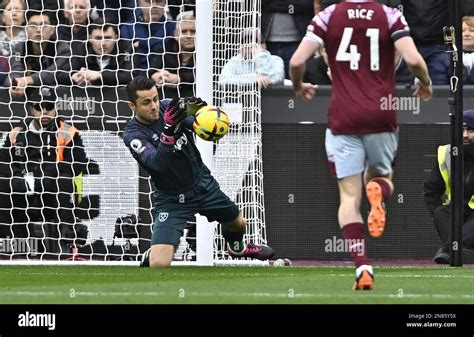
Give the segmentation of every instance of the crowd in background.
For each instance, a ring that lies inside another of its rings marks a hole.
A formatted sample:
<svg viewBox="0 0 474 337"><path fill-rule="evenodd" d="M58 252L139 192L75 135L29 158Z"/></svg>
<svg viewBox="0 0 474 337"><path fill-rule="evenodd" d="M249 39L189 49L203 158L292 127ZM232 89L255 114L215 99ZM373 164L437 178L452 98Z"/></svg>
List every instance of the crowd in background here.
<svg viewBox="0 0 474 337"><path fill-rule="evenodd" d="M195 0L47 0L42 2L27 0L4 0L0 6L0 84L11 89L11 96L22 96L28 87L43 85L110 86L125 85L133 76L147 75L154 79L165 97L189 96L195 92ZM242 48L236 55L228 55L219 80L220 84L232 84L236 81L247 82L258 82L263 88L284 83L288 76L289 60L306 32L307 25L316 13L339 1L321 0L262 0L261 30L250 31L246 29L241 32ZM448 85L450 76L450 55L445 52L442 30L449 22L448 2L444 0L419 1L415 0L379 0L386 5L399 8L407 19L414 41L428 64L431 77L434 85ZM464 63L465 67L464 80L466 84L473 84L474 16L474 0L465 0L463 26ZM317 84L332 84L323 51L307 62L305 81ZM413 79L403 62L397 66L396 78L399 84L412 84Z"/></svg>
<svg viewBox="0 0 474 337"><path fill-rule="evenodd" d="M4 0L1 5L0 26L0 84L9 88L12 96L21 97L29 87L65 85L90 86L112 86L123 85L129 82L134 75L150 75L162 89L166 97L189 96L194 92L195 26L195 1L151 0L127 0L118 1L96 0L57 0L37 2L21 0Z"/></svg>

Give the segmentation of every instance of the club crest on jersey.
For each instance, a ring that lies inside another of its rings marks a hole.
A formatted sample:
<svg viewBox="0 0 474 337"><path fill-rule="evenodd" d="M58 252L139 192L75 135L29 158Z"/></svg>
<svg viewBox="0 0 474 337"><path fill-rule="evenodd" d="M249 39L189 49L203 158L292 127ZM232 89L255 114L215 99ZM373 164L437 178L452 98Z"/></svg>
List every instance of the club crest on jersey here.
<svg viewBox="0 0 474 337"><path fill-rule="evenodd" d="M145 148L142 143L139 139L133 139L130 143L130 145L131 149L137 153L137 154L141 154L145 149Z"/></svg>
<svg viewBox="0 0 474 337"><path fill-rule="evenodd" d="M167 212L160 212L158 216L159 221L162 222L166 221L168 219L169 215L169 213Z"/></svg>

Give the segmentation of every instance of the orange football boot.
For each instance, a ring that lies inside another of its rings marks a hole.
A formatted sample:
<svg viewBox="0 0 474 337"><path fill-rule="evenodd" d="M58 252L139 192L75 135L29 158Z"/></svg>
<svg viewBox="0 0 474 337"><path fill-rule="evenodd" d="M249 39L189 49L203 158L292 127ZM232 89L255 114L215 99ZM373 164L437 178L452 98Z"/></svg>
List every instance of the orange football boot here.
<svg viewBox="0 0 474 337"><path fill-rule="evenodd" d="M382 195L382 191L381 186L377 183L372 181L367 184L366 189L366 194L371 207L370 213L368 217L368 228L369 232L372 237L377 238L381 236L384 230L385 225L386 221L385 212Z"/></svg>

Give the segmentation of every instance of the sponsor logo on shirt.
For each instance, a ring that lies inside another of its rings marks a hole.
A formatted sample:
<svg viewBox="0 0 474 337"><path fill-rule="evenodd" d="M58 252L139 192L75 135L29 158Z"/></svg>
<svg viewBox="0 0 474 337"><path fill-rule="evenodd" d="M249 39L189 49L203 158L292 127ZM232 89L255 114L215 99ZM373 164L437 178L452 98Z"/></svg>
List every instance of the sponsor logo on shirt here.
<svg viewBox="0 0 474 337"><path fill-rule="evenodd" d="M183 133L181 137L176 141L175 146L174 146L176 150L181 150L183 145L187 145L187 138L185 134Z"/></svg>

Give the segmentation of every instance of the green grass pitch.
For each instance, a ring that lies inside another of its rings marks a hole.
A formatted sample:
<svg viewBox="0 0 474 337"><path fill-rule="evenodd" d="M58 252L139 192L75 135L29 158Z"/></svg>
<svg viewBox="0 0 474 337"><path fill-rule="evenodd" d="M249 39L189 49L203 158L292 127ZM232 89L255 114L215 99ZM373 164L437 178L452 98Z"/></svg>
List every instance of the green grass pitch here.
<svg viewBox="0 0 474 337"><path fill-rule="evenodd" d="M187 304L191 303L214 304L299 304L303 303L314 304L336 303L341 304L371 304L388 303L399 304L474 303L472 288L474 280L473 268L428 267L377 267L374 291L355 291L351 290L354 279L354 269L347 267L185 267L174 267L161 270L133 267L85 266L1 266L0 303L7 304L15 303L28 304L68 304L81 303L100 304L131 303Z"/></svg>

